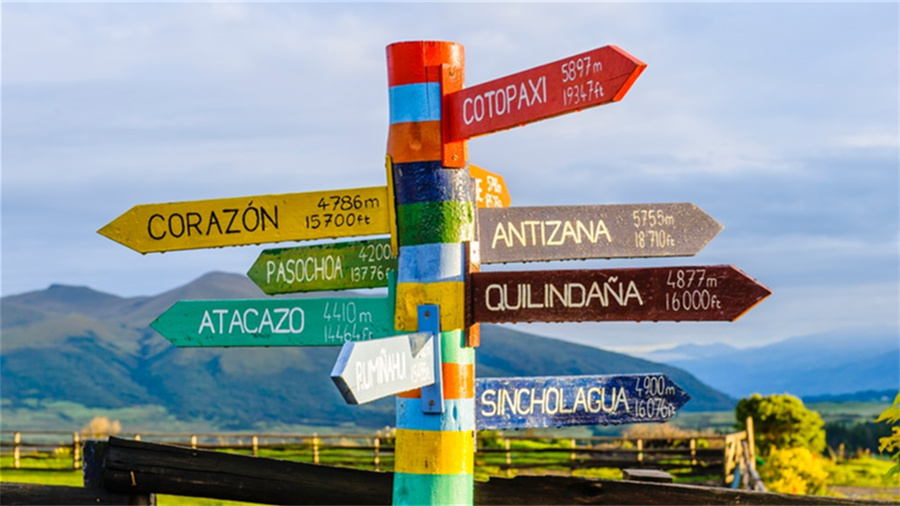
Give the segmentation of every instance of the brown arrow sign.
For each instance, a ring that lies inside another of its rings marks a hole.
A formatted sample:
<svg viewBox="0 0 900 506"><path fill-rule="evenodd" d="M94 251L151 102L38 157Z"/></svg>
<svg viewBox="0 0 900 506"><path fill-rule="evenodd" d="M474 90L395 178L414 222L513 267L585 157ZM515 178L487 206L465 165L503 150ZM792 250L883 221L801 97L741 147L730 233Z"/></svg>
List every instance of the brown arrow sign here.
<svg viewBox="0 0 900 506"><path fill-rule="evenodd" d="M724 227L695 205L690 203L660 204L596 205L547 207L515 207L478 210L479 234L481 264L498 263L603 258L658 257L695 255Z"/></svg>
<svg viewBox="0 0 900 506"><path fill-rule="evenodd" d="M484 323L523 322L640 321L734 321L772 292L732 265L697 266L582 270L499 272L471 273L471 295L474 321Z"/></svg>

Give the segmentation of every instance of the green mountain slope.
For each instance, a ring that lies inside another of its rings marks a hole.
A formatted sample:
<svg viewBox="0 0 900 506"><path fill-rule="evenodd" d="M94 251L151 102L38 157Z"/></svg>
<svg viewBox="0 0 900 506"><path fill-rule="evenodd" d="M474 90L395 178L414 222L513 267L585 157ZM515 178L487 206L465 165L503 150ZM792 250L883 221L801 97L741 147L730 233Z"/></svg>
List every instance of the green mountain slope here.
<svg viewBox="0 0 900 506"><path fill-rule="evenodd" d="M394 423L394 400L389 398L361 406L347 406L329 376L339 350L335 347L309 348L236 348L176 349L147 326L149 322L178 300L265 297L245 276L212 272L184 286L153 297L122 298L81 287L53 286L47 290L0 299L0 392L4 409L23 409L65 400L89 407L113 409L135 406L161 406L181 421L203 420L223 429L247 429L287 424L332 426L357 425L377 429ZM694 411L732 409L734 401L681 370L624 355L519 332L510 328L484 325L476 365L477 377L661 372L668 375L693 396L685 409Z"/></svg>

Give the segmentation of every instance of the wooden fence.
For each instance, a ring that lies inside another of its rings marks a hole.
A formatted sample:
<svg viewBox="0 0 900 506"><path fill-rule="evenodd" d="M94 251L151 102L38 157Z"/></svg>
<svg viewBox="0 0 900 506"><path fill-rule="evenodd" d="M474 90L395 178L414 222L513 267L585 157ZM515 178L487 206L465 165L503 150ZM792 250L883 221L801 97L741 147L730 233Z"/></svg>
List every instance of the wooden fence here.
<svg viewBox="0 0 900 506"><path fill-rule="evenodd" d="M506 475L527 474L549 469L574 471L578 469L644 467L665 470L681 476L707 476L730 484L741 470L742 450L748 441L747 432L687 438L630 438L612 437L552 438L521 435L510 436L487 432L478 433L476 448L476 467ZM252 456L264 456L278 459L389 472L393 469L394 438L391 430L371 434L342 434L338 435L262 433L157 433L119 434L121 438ZM70 432L0 431L0 467L19 469L82 469L81 443L87 436Z"/></svg>

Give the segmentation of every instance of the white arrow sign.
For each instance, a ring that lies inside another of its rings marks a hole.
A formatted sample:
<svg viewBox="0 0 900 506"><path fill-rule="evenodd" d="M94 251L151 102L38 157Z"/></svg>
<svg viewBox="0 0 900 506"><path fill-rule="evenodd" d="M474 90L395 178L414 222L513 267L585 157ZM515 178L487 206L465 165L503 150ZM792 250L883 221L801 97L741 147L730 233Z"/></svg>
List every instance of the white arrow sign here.
<svg viewBox="0 0 900 506"><path fill-rule="evenodd" d="M331 373L331 377L348 404L361 404L435 383L433 334L429 332L416 333L367 341L347 342L343 346Z"/></svg>

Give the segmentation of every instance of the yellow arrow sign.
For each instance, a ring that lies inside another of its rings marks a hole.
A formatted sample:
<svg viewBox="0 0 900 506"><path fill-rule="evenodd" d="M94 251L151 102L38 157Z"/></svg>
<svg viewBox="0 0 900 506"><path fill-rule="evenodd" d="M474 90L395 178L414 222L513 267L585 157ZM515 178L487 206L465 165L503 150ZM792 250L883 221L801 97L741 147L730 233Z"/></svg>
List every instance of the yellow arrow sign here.
<svg viewBox="0 0 900 506"><path fill-rule="evenodd" d="M486 170L473 164L469 164L470 176L475 179L476 202L478 208L488 208L509 207L511 200L504 178L499 175Z"/></svg>
<svg viewBox="0 0 900 506"><path fill-rule="evenodd" d="M389 226L387 190L384 186L341 190L269 195L142 205L135 206L99 230L98 233L141 253L158 252L328 238L385 234L390 232Z"/></svg>

